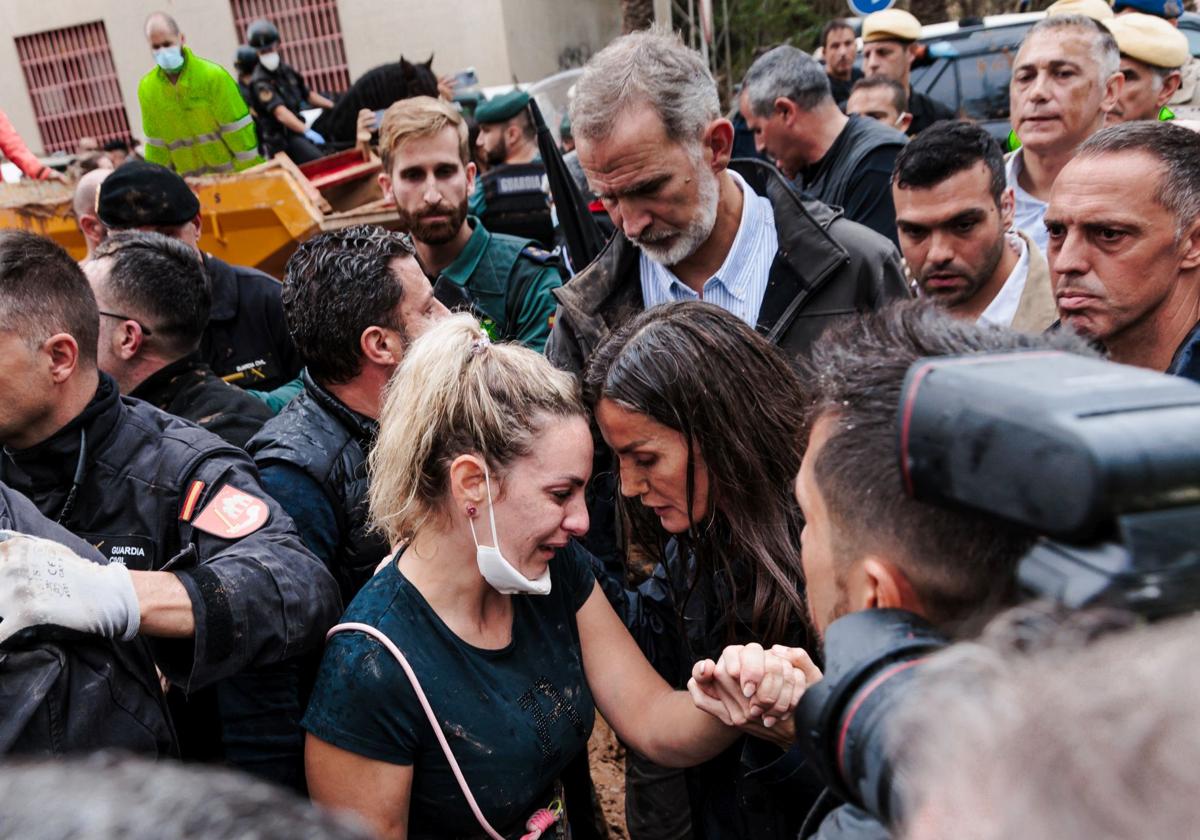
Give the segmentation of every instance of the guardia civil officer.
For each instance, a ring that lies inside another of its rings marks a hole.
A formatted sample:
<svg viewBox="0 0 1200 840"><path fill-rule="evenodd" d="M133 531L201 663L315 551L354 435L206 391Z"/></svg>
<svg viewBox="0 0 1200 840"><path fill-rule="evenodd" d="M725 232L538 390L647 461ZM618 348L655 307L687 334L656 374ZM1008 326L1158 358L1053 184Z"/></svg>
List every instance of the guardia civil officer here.
<svg viewBox="0 0 1200 840"><path fill-rule="evenodd" d="M334 103L326 97L308 88L301 74L283 60L279 52L280 36L277 27L268 20L256 20L247 28L247 43L257 52L258 64L251 77L252 94L256 102L262 142L269 157L284 151L297 165L322 157L324 140L318 133L306 127L300 113L305 107L332 108Z"/></svg>
<svg viewBox="0 0 1200 840"><path fill-rule="evenodd" d="M481 219L489 230L535 240L544 247L552 247L554 237L545 167L539 155L535 131L528 107L531 97L523 91L514 90L495 97L479 105L474 116L480 127L475 147L488 168L478 179L470 201L470 212Z"/></svg>
<svg viewBox="0 0 1200 840"><path fill-rule="evenodd" d="M142 161L130 161L113 172L100 186L96 212L107 231L137 230L161 233L183 242L198 251L211 285L211 309L199 350L202 359L221 377L237 387L269 391L296 379L302 366L284 323L280 283L257 269L230 264L200 249L200 202L182 178L162 167Z"/></svg>
<svg viewBox="0 0 1200 840"><path fill-rule="evenodd" d="M69 254L49 240L24 231L0 231L0 379L6 383L6 398L0 405L0 480L30 498L40 512L98 548L111 562L104 568L78 558L52 558L31 551L22 566L6 568L3 581L13 615L112 638L149 637L157 665L173 686L173 711L184 757L239 759L239 751L255 739L257 722L243 711L237 678L248 671L316 648L341 607L335 581L302 543L289 516L264 492L250 457L206 431L137 400L121 397L114 379L96 369L100 312L85 275ZM5 615L0 640L23 626ZM268 767L245 764L245 768L272 777ZM34 585L53 577L56 586Z"/></svg>
<svg viewBox="0 0 1200 840"><path fill-rule="evenodd" d="M555 258L528 239L493 232L485 222L468 214L468 199L475 182L475 166L470 157L467 126L457 109L444 101L428 97L416 97L395 102L384 115L380 128L380 151L384 167L379 179L383 190L394 197L402 227L411 233L421 265L434 282L440 299L450 302L449 292L468 302L493 338L518 341L540 352L548 337L556 305L550 290L562 286Z"/></svg>

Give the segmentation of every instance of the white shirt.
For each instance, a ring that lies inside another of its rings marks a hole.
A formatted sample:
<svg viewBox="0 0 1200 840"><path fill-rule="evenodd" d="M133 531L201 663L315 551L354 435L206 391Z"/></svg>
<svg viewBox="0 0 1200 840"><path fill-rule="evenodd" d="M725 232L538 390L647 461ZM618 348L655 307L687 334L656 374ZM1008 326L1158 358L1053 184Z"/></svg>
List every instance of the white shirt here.
<svg viewBox="0 0 1200 840"><path fill-rule="evenodd" d="M1005 236L1008 245L1018 251L1020 257L1001 289L978 318L978 324L992 324L1006 327L1011 326L1016 313L1025 287L1029 269L1029 250L1024 241L1020 236L1010 232Z"/></svg>
<svg viewBox="0 0 1200 840"><path fill-rule="evenodd" d="M767 285L770 268L779 249L773 209L769 199L754 192L735 171L727 170L743 195L743 207L738 229L728 255L716 273L704 283L701 295L679 280L670 269L641 253L639 263L643 303L646 308L669 302L703 299L732 313L753 328L756 324Z"/></svg>
<svg viewBox="0 0 1200 840"><path fill-rule="evenodd" d="M1044 224L1044 216L1048 206L1046 202L1041 201L1022 189L1019 183L1019 175L1023 168L1023 149L1019 149L1006 161L1006 184L1014 190L1015 200L1015 210L1014 225L1029 236L1043 254L1048 254L1048 234Z"/></svg>

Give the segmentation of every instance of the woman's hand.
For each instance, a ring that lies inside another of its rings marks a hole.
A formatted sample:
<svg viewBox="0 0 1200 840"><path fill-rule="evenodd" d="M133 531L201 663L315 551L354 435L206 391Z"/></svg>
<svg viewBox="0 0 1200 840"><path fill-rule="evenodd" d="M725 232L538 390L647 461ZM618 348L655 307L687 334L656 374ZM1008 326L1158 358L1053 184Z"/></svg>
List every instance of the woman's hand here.
<svg viewBox="0 0 1200 840"><path fill-rule="evenodd" d="M727 647L716 662L703 660L695 664L688 688L696 706L725 723L747 733L773 742L786 749L794 739L793 712L807 686L819 680L822 675L804 650L776 645L768 651L755 642L748 645Z"/></svg>

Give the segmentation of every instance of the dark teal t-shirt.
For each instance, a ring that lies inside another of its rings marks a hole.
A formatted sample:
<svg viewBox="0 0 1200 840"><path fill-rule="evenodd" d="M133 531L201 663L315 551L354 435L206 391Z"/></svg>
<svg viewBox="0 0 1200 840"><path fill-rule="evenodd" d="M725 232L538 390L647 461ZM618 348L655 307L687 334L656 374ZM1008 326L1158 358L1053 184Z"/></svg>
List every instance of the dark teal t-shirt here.
<svg viewBox="0 0 1200 840"><path fill-rule="evenodd" d="M589 597L595 582L586 551L572 542L550 561L552 589L548 596L514 596L512 642L502 650L484 650L463 642L440 619L417 590L391 562L356 595L342 621L366 623L384 632L406 657L417 676L483 814L499 832L519 837L529 816L552 801L554 782L569 760L586 747L594 719L593 701L584 673L575 613ZM364 757L414 767L409 819L409 837L483 837L404 671L382 644L359 632L335 634L327 646L303 726L321 740Z"/></svg>

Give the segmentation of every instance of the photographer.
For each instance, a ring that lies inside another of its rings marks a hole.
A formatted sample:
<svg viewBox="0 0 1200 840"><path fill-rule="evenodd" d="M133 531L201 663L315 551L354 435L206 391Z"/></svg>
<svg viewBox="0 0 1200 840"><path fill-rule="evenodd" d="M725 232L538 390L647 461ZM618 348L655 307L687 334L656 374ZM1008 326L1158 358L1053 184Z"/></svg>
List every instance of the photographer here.
<svg viewBox="0 0 1200 840"><path fill-rule="evenodd" d="M896 418L908 366L921 357L1052 348L1088 353L1081 341L1068 335L1032 336L950 318L929 304L905 303L838 325L823 337L802 377L813 388L805 422L807 447L795 485L796 497L805 518L801 556L812 624L822 636L836 617L868 609L899 609L923 617L950 639L967 636L1016 598L1016 564L1032 544L1033 534L983 514L940 508L911 499L904 493L896 456ZM836 802L828 792L806 822L802 837L886 837L885 829L860 810L847 805L820 819Z"/></svg>

